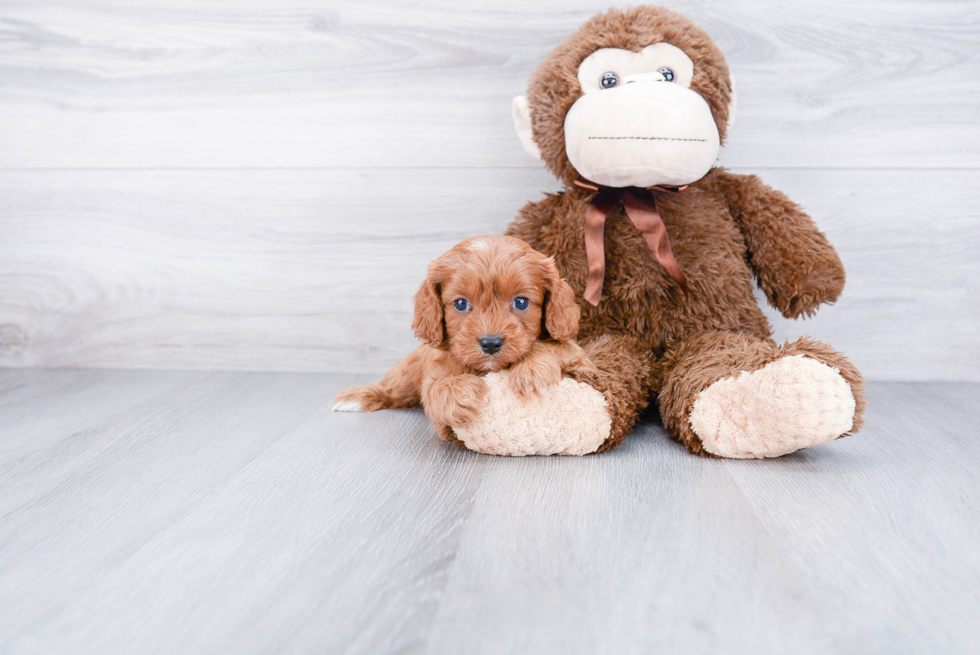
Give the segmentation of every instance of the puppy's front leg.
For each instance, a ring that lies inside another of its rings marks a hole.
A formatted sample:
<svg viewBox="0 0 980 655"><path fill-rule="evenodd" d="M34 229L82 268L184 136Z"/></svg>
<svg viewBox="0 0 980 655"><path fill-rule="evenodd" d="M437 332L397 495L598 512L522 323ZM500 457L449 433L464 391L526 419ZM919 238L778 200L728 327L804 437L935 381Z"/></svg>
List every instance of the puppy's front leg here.
<svg viewBox="0 0 980 655"><path fill-rule="evenodd" d="M441 439L449 440L453 434L446 430L446 426L462 428L476 420L486 405L487 386L482 379L472 374L463 374L437 378L422 386L422 404L426 414L436 426Z"/></svg>
<svg viewBox="0 0 980 655"><path fill-rule="evenodd" d="M515 392L526 397L542 391L550 386L558 384L565 373L574 375L582 373L595 373L596 369L580 346L573 342L540 341L533 344L528 356L511 366L510 383Z"/></svg>
<svg viewBox="0 0 980 655"><path fill-rule="evenodd" d="M518 395L527 397L535 393L539 393L549 386L557 385L560 381L562 374L561 357L560 353L563 344L556 342L537 341L532 345L528 355L510 367L510 383L512 388Z"/></svg>
<svg viewBox="0 0 980 655"><path fill-rule="evenodd" d="M567 374L576 379L581 375L585 374L590 375L597 375L598 371L595 365L588 357L583 348L574 342L568 342L563 345L561 353L561 369L563 374Z"/></svg>

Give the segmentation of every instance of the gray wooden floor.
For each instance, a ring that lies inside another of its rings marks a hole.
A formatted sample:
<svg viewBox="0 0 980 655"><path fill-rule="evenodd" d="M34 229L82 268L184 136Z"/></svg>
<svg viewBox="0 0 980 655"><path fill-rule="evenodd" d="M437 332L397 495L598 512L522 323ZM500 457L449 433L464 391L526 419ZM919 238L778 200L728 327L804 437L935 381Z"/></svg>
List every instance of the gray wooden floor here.
<svg viewBox="0 0 980 655"><path fill-rule="evenodd" d="M688 456L652 419L616 452L583 458L501 459L465 452L438 441L419 410L360 415L330 413L329 400L339 388L370 376L318 374L41 370L0 370L0 652L7 653L667 653L975 653L980 647L980 472L980 385L945 383L872 383L867 427L861 435L773 461L714 461Z"/></svg>

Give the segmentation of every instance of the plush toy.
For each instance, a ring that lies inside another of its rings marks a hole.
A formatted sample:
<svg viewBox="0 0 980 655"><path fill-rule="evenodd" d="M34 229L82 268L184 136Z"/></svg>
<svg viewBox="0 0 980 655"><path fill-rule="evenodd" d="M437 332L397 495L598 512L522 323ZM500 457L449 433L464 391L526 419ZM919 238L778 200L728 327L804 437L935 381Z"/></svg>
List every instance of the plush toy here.
<svg viewBox="0 0 980 655"><path fill-rule="evenodd" d="M562 191L526 205L506 231L553 258L562 276L574 290L583 310L579 340L599 372L581 377L606 403L570 401L563 411L581 416L585 425L604 425L587 416L609 413L609 432L591 438L599 451L618 445L650 401L656 399L665 429L692 453L735 458L775 457L852 433L859 429L865 404L862 375L840 352L807 337L779 346L771 338L772 329L753 297L753 277L772 305L788 318L811 315L823 303L835 302L844 287L844 269L832 246L798 205L754 176L735 175L713 165L735 115L735 87L726 62L707 34L681 15L659 7L644 6L623 11L613 10L593 17L547 56L532 76L526 95L513 100L514 119L522 144L565 184ZM509 407L491 400L482 419L467 429L500 435L508 429Z"/></svg>

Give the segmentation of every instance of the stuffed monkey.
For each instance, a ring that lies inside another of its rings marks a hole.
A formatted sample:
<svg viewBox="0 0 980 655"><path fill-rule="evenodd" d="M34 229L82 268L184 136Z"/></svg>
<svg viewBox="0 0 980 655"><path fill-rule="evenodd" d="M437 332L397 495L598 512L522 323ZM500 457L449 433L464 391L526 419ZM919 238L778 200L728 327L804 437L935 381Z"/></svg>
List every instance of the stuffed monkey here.
<svg viewBox="0 0 980 655"><path fill-rule="evenodd" d="M839 297L845 282L844 269L832 246L801 208L754 176L733 174L713 165L735 114L735 88L726 62L707 34L681 15L659 7L643 6L623 11L613 10L593 17L545 58L531 78L526 95L514 99L514 119L522 145L564 183L564 190L526 205L506 231L554 259L563 278L574 288L583 312L579 340L600 372L579 379L604 397L604 408L592 403L589 410L569 404L566 412L607 411L611 420L597 451L618 445L651 400L657 402L665 429L695 454L736 458L762 458L782 455L857 431L865 404L862 375L845 357L829 346L806 337L780 346L771 339L772 329L753 296L753 278L772 305L788 318L807 316ZM496 408L497 430L506 430L506 408Z"/></svg>

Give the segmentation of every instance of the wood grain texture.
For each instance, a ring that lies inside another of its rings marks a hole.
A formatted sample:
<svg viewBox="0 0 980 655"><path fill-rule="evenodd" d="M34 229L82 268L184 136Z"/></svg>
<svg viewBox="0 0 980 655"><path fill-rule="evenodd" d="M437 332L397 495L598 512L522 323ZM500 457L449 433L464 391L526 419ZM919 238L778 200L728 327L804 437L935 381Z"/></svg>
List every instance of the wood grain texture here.
<svg viewBox="0 0 980 655"><path fill-rule="evenodd" d="M133 652L393 652L390 641L421 642L484 464L430 438L425 417L416 412L388 416L388 430L357 429L357 422L333 423L328 401L338 386L332 378L264 375L49 372L22 371L14 379L15 389L0 396L0 414L27 408L30 414L3 423L0 443L17 451L3 457L0 533L0 650L6 653ZM102 398L103 414L93 416L83 398L94 392ZM61 421L38 425L37 414L59 413Z"/></svg>
<svg viewBox="0 0 980 655"><path fill-rule="evenodd" d="M90 0L68 3L10 0L0 9L0 366L381 371L410 349L409 300L427 262L462 238L502 230L520 206L556 183L521 151L510 124L509 103L545 52L601 7L588 2L414 2L223 2ZM980 4L968 1L875 3L839 0L786 2L669 2L705 27L727 54L739 81L739 122L720 160L740 172L757 172L806 206L840 249L850 276L844 298L810 322L792 323L774 316L780 338L811 333L848 352L871 379L980 380L977 205L980 156Z"/></svg>
<svg viewBox="0 0 980 655"><path fill-rule="evenodd" d="M368 377L305 374L0 370L0 652L15 654L182 652L477 653L549 652L578 653L975 653L980 641L975 615L980 602L980 513L974 499L980 489L980 384L873 383L866 428L860 435L775 460L723 461L691 457L654 422L644 422L620 449L586 458L495 458L462 451L439 441L419 410L353 415L327 411L334 392Z"/></svg>
<svg viewBox="0 0 980 655"><path fill-rule="evenodd" d="M138 3L104 0L66 3L32 0L7 0L0 9L0 166L9 168L92 167L535 167L519 147L510 123L510 99L523 92L533 67L567 34L606 5L583 0L472 2L425 0L407 5L389 0L349 2L155 0ZM734 167L851 167L896 168L977 167L980 163L980 39L980 6L972 0L882 2L843 0L740 0L728 2L692 1L666 2L705 27L725 52L739 81L739 121L721 162Z"/></svg>
<svg viewBox="0 0 980 655"><path fill-rule="evenodd" d="M475 171L386 169L369 171L0 171L0 366L164 368L383 372L417 344L411 332L411 297L424 275L426 264L464 237L501 232L523 203L556 184L546 173L517 170ZM973 217L979 179L977 172L774 170L761 172L764 179L804 205L838 248L849 273L844 298L809 321L788 321L770 312L780 339L809 333L847 352L870 379L980 379L980 262L980 226ZM909 189L942 188L942 197L917 204Z"/></svg>

